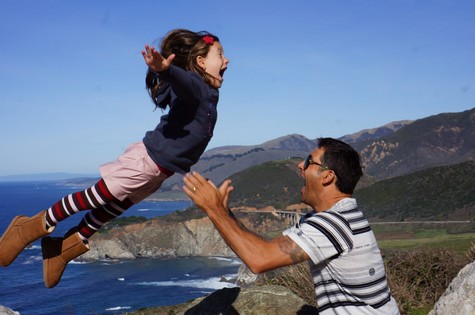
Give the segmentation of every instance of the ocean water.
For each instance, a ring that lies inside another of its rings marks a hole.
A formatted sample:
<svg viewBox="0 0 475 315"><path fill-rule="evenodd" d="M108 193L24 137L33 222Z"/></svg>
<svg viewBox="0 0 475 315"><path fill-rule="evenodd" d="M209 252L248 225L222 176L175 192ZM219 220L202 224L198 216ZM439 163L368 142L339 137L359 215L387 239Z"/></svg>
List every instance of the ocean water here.
<svg viewBox="0 0 475 315"><path fill-rule="evenodd" d="M222 278L231 279L235 276L240 264L240 260L216 257L210 258L199 257L172 259L140 259L124 261L103 261L87 263L70 262L60 282L55 288L47 289L43 282L41 249L39 240L30 247L24 250L12 264L6 268L0 267L0 304L19 312L23 315L34 314L119 314L145 307L178 304L225 287L234 287L232 283L222 281ZM3 233L14 216L21 214L30 216L48 207L64 196L79 189L57 185L53 182L20 182L4 183L0 182L0 233ZM182 210L191 205L190 201L168 202L142 202L126 211L123 216L143 216L150 218L164 215L177 210ZM78 213L59 224L52 236L59 236L80 221L83 215Z"/></svg>

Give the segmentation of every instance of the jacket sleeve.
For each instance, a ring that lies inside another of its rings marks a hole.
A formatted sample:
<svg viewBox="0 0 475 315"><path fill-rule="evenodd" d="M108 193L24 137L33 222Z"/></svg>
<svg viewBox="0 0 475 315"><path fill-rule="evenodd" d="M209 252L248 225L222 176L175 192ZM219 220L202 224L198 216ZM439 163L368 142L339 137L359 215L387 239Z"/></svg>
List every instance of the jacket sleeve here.
<svg viewBox="0 0 475 315"><path fill-rule="evenodd" d="M177 96L182 98L185 97L198 98L202 97L204 91L204 87L206 84L202 78L196 73L188 71L176 66L172 65L168 69L164 71L159 73L160 78L164 80L170 84L174 91Z"/></svg>

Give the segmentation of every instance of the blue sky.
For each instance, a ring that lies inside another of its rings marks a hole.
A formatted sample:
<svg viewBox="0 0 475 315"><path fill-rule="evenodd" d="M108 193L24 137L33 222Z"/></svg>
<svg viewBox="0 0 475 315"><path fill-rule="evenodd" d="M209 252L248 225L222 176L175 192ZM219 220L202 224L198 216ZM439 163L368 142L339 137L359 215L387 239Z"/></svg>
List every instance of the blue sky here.
<svg viewBox="0 0 475 315"><path fill-rule="evenodd" d="M297 133L312 139L322 136L338 137L398 120L417 119L444 112L459 112L475 107L475 1L411 1L405 0L329 1L224 1L220 0L188 1L178 0L170 1L152 0L134 1L0 0L0 136L1 146L0 175L58 172L95 173L101 164L115 159L131 143L141 140L144 134L158 123L162 111L155 111L143 85L146 69L140 52L145 43L152 43L173 28L187 28L195 31L206 30L219 36L230 63L220 95L218 122L209 148L227 145L255 145L284 135Z"/></svg>

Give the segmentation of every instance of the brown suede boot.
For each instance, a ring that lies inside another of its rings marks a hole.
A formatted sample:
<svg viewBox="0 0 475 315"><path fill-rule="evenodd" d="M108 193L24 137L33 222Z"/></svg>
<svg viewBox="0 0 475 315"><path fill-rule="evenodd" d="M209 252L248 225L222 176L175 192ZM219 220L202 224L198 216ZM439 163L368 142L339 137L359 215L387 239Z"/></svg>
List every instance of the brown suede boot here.
<svg viewBox="0 0 475 315"><path fill-rule="evenodd" d="M0 239L0 265L5 267L12 263L22 250L27 246L36 240L49 234L53 231L55 227L48 228L47 230L45 216L46 210L45 210L32 217L20 216L16 216L12 221Z"/></svg>
<svg viewBox="0 0 475 315"><path fill-rule="evenodd" d="M80 238L76 228L73 228L66 233L64 237L44 237L41 242L42 248L44 281L47 288L52 288L58 284L69 261L83 254L89 250L89 245Z"/></svg>

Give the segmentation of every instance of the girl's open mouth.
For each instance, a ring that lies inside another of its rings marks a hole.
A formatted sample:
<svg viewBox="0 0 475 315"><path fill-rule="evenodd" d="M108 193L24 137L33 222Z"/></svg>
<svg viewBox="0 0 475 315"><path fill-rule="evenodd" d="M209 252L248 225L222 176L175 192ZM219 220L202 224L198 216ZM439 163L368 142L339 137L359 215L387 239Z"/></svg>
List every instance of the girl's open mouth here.
<svg viewBox="0 0 475 315"><path fill-rule="evenodd" d="M220 70L219 75L222 81L224 74L224 73L227 69L228 68L224 68Z"/></svg>

